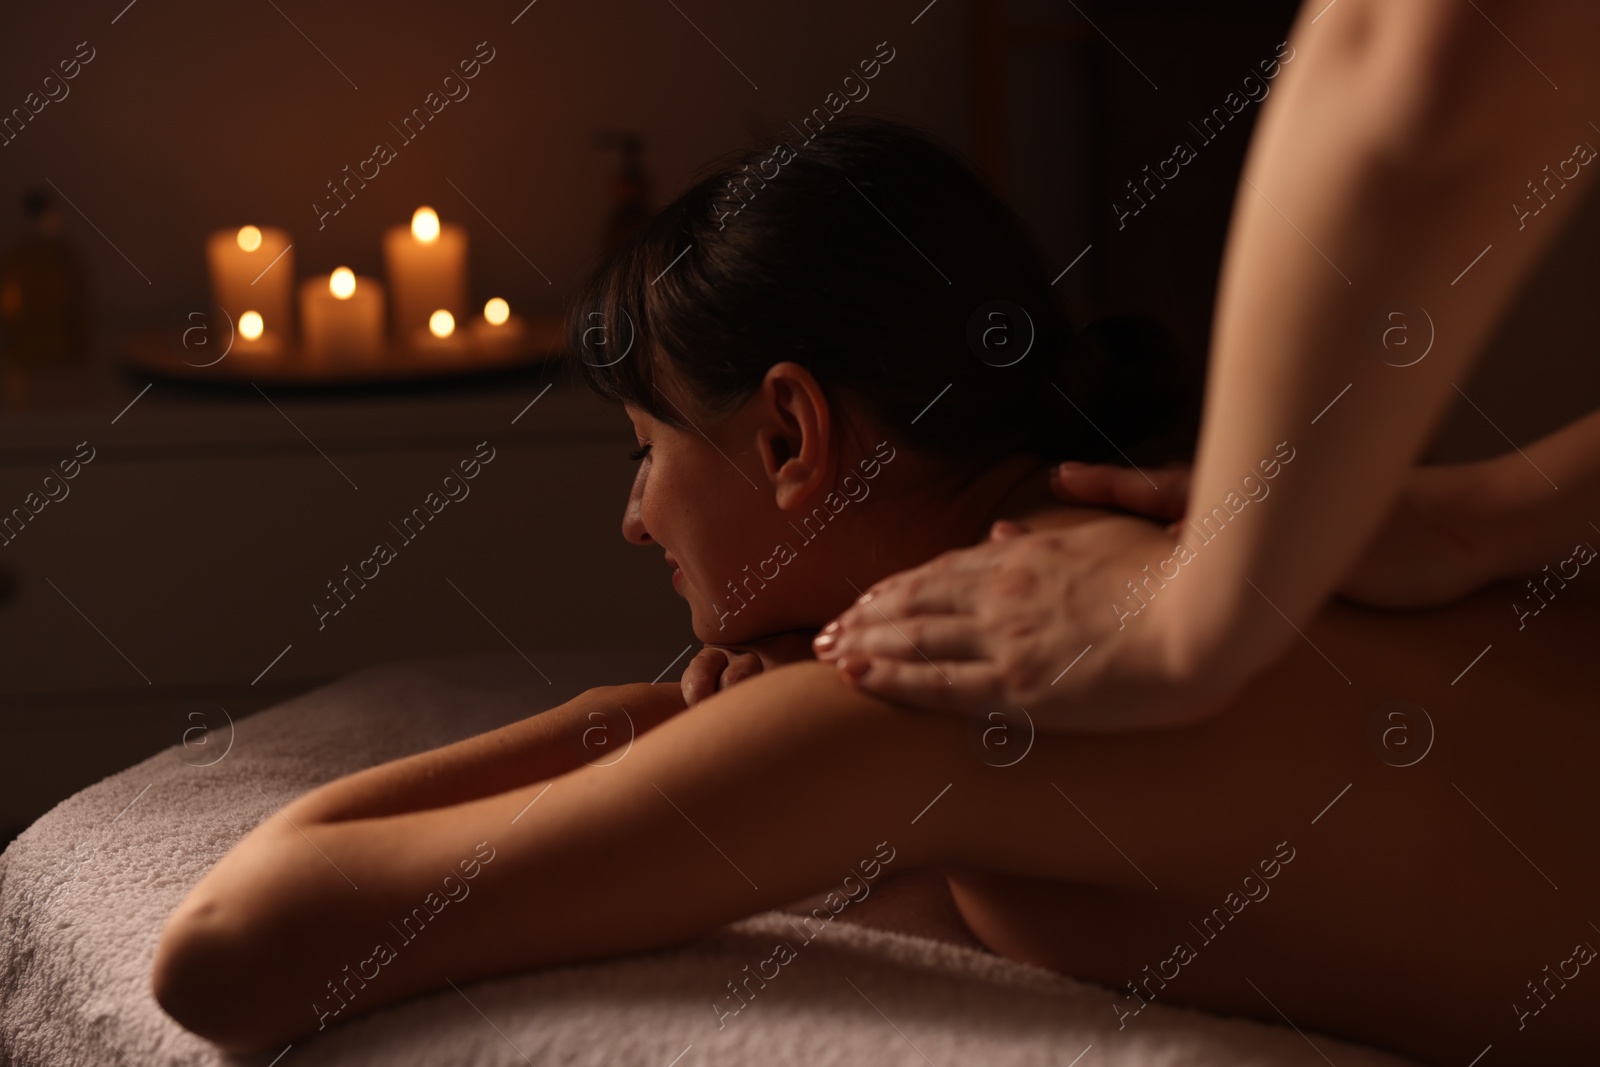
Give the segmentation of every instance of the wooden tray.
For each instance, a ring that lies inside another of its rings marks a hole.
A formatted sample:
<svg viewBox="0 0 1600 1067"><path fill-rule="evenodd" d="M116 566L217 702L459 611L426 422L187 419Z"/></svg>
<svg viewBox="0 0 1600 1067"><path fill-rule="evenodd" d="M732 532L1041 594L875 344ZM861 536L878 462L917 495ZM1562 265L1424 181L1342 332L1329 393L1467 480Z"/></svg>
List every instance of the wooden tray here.
<svg viewBox="0 0 1600 1067"><path fill-rule="evenodd" d="M313 363L296 349L269 357L231 352L218 359L217 338L187 350L184 345L187 336L180 329L131 335L115 353L122 364L137 371L166 378L209 383L266 384L320 386L352 386L457 377L504 371L532 365L559 356L565 347L562 317L558 314L524 315L525 330L516 343L482 348L470 344L462 352L448 352L393 349L374 361L358 363Z"/></svg>

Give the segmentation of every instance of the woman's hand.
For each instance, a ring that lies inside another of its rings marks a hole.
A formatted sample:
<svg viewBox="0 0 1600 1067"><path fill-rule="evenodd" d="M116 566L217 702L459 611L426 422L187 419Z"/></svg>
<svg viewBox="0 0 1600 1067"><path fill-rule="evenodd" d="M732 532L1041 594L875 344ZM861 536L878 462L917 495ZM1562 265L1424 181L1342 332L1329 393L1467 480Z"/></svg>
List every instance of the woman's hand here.
<svg viewBox="0 0 1600 1067"><path fill-rule="evenodd" d="M1474 463L1413 468L1390 514L1337 592L1346 598L1373 606L1398 608L1431 606L1453 601L1495 578L1499 570L1493 547L1497 528L1514 518L1500 507L1494 460ZM1118 508L1154 519L1181 520L1187 504L1190 469L1184 464L1143 472L1107 464L1062 463L1052 472L1051 487L1064 502Z"/></svg>
<svg viewBox="0 0 1600 1067"><path fill-rule="evenodd" d="M813 658L811 640L815 630L788 631L741 645L706 645L693 658L683 674L681 684L684 703L691 706L714 694L756 674L785 664Z"/></svg>
<svg viewBox="0 0 1600 1067"><path fill-rule="evenodd" d="M1177 626L1179 592L1164 587L1185 581L1181 572L1166 581L1147 577L1180 552L1173 533L1143 519L1110 516L1071 526L1030 531L1012 522L995 523L989 542L946 552L926 563L878 581L816 638L817 658L837 663L847 676L879 696L932 709L963 712L1022 709L1045 730L1112 730L1173 725L1201 718L1227 703L1239 683L1213 670L1200 670L1208 650L1193 647ZM1135 582L1152 591L1139 600L1132 590Z"/></svg>

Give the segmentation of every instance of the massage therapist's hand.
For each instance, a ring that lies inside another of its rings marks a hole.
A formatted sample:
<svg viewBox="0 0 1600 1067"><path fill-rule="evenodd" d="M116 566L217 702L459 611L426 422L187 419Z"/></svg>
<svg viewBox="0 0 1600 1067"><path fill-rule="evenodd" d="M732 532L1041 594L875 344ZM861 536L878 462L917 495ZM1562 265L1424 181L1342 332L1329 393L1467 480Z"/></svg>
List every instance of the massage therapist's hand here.
<svg viewBox="0 0 1600 1067"><path fill-rule="evenodd" d="M1045 730L1120 730L1175 725L1202 718L1226 705L1242 682L1207 668L1204 652L1178 641L1180 591L1167 589L1140 609L1125 584L1177 551L1177 539L1161 526L1140 518L1110 516L1067 527L1027 530L1013 522L997 522L985 543L948 551L919 566L881 579L813 642L820 660L834 662L863 688L885 698L935 710L970 712L1021 708Z"/></svg>
<svg viewBox="0 0 1600 1067"><path fill-rule="evenodd" d="M1502 464L1492 461L1415 468L1408 474L1394 508L1338 591L1345 598L1373 606L1399 608L1432 606L1454 601L1499 575L1498 531L1521 520L1506 503L1501 481ZM1191 468L1184 464L1140 471L1108 464L1061 463L1052 473L1051 487L1064 502L1118 508L1154 519L1173 522L1182 519L1187 503Z"/></svg>
<svg viewBox="0 0 1600 1067"><path fill-rule="evenodd" d="M691 706L722 690L756 674L785 664L813 658L811 642L815 630L788 631L740 645L706 645L691 660L682 677L682 694L686 705Z"/></svg>

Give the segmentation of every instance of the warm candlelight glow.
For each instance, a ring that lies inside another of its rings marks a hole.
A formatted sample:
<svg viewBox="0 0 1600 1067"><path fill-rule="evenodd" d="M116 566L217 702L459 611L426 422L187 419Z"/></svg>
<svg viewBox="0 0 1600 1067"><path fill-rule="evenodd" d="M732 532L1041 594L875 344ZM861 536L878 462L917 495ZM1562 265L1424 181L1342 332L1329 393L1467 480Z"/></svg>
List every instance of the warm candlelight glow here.
<svg viewBox="0 0 1600 1067"><path fill-rule="evenodd" d="M392 335L401 349L440 340L429 335L430 318L437 310L449 311L453 321L464 323L476 319L467 284L467 235L462 225L442 222L433 208L422 205L415 210L409 227L401 223L385 229L383 246L385 269L392 297Z"/></svg>
<svg viewBox="0 0 1600 1067"><path fill-rule="evenodd" d="M440 309L433 312L429 320L429 331L435 338L447 338L453 334L455 327L454 316L447 310Z"/></svg>
<svg viewBox="0 0 1600 1067"><path fill-rule="evenodd" d="M340 267L329 276L317 275L304 279L299 286L300 332L300 351L305 362L314 366L369 364L381 360L385 346L385 315L386 291L382 281L366 276L357 276L347 267ZM275 321L265 337L270 340L281 329Z"/></svg>
<svg viewBox="0 0 1600 1067"><path fill-rule="evenodd" d="M240 338L261 343L249 345L253 353L263 353L266 347L292 345L295 334L294 296L295 258L289 232L278 227L247 225L216 229L207 234L205 250L212 302L219 312L216 323L227 322L229 331L239 338L239 324L247 310L258 314L265 327L259 338Z"/></svg>
<svg viewBox="0 0 1600 1067"><path fill-rule="evenodd" d="M246 340L255 340L261 337L264 329L263 318L259 312L249 309L241 314L238 325L239 333Z"/></svg>
<svg viewBox="0 0 1600 1067"><path fill-rule="evenodd" d="M329 285L329 291L337 298L342 300L350 298L356 289L356 280L353 271L346 267L341 267L334 270L330 276Z"/></svg>
<svg viewBox="0 0 1600 1067"><path fill-rule="evenodd" d="M481 317L473 319L469 327L472 345L482 353L502 356L519 350L524 347L527 334L527 323L520 317L512 313L509 303L504 298L496 297L487 301L483 308Z"/></svg>
<svg viewBox="0 0 1600 1067"><path fill-rule="evenodd" d="M439 219L435 211L430 207L423 206L417 209L414 214L411 225L412 234L417 240L430 245L437 240L441 229Z"/></svg>

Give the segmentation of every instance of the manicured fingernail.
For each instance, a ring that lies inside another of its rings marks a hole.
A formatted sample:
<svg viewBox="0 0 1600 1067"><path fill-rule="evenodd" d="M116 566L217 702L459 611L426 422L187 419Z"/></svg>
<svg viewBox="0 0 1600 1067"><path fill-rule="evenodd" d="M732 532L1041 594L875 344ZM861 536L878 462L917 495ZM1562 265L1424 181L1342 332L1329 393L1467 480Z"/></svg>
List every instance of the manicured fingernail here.
<svg viewBox="0 0 1600 1067"><path fill-rule="evenodd" d="M831 634L838 630L840 627L838 620L834 620L825 626L820 632L823 635Z"/></svg>
<svg viewBox="0 0 1600 1067"><path fill-rule="evenodd" d="M816 650L820 652L826 652L832 649L837 642L837 634L824 630L815 637L813 641L813 645Z"/></svg>
<svg viewBox="0 0 1600 1067"><path fill-rule="evenodd" d="M839 659L838 665L841 671L853 679L859 679L869 670L870 662L866 660L854 657L848 657Z"/></svg>
<svg viewBox="0 0 1600 1067"><path fill-rule="evenodd" d="M866 603L870 601L873 595L870 590L863 593L858 597L857 603Z"/></svg>

